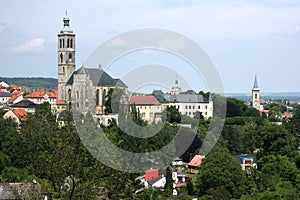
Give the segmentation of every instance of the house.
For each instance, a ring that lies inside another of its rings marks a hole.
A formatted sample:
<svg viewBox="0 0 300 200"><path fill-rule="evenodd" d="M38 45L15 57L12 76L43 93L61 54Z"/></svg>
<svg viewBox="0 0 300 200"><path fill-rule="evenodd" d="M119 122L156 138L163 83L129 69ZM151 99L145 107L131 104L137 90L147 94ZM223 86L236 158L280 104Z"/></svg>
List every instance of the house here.
<svg viewBox="0 0 300 200"><path fill-rule="evenodd" d="M2 105L8 102L8 100L14 95L8 92L0 92L0 105Z"/></svg>
<svg viewBox="0 0 300 200"><path fill-rule="evenodd" d="M141 114L142 119L148 122L148 124L155 123L159 123L157 122L161 121L161 115L162 111L160 103L157 100L154 96L147 96L143 95L145 96L130 96L129 100L130 102L130 104L134 104Z"/></svg>
<svg viewBox="0 0 300 200"><path fill-rule="evenodd" d="M35 112L35 107L36 109L37 104L34 103L29 100L24 99L24 100L21 101L17 103L10 106L12 108L20 108L25 109L27 113L31 113L31 114Z"/></svg>
<svg viewBox="0 0 300 200"><path fill-rule="evenodd" d="M17 103L23 100L23 96L22 93L18 93L20 94L15 94L9 99L7 103L9 104L7 105L12 105Z"/></svg>
<svg viewBox="0 0 300 200"><path fill-rule="evenodd" d="M201 166L202 162L202 161L205 157L205 155L195 155L192 160L188 163L188 169L189 173L193 173L194 174L199 172L198 168Z"/></svg>
<svg viewBox="0 0 300 200"><path fill-rule="evenodd" d="M43 88L40 89L35 91L25 96L24 99L30 100L31 101L36 104L41 104L45 102L47 102L50 104L52 113L59 113L66 109L67 107L66 103L58 98L58 90L50 90L48 91Z"/></svg>
<svg viewBox="0 0 300 200"><path fill-rule="evenodd" d="M145 172L145 176L143 181L144 185L146 188L151 187L158 189L163 189L165 187L166 181L166 170L164 169L151 169Z"/></svg>
<svg viewBox="0 0 300 200"><path fill-rule="evenodd" d="M210 99L204 99L202 95L197 94L194 90L189 90L184 92L176 93L173 92L168 94L168 93L164 94L161 90L153 90L152 94L161 104L163 110L167 108L168 107L173 106L178 109L178 110L182 115L186 115L193 118L199 111L205 119L207 119L211 117L213 117L213 101Z"/></svg>
<svg viewBox="0 0 300 200"><path fill-rule="evenodd" d="M9 84L4 81L1 81L0 84L1 87L4 88L8 88L9 86Z"/></svg>
<svg viewBox="0 0 300 200"><path fill-rule="evenodd" d="M28 114L27 114L26 110L22 109L12 109L14 110L10 110L6 112L3 116L4 119L6 119L10 118L19 125L23 122L25 122L27 119Z"/></svg>
<svg viewBox="0 0 300 200"><path fill-rule="evenodd" d="M257 168L256 161L256 157L253 155L244 154L235 156L234 157L240 164L242 168L242 170L247 170L251 168Z"/></svg>

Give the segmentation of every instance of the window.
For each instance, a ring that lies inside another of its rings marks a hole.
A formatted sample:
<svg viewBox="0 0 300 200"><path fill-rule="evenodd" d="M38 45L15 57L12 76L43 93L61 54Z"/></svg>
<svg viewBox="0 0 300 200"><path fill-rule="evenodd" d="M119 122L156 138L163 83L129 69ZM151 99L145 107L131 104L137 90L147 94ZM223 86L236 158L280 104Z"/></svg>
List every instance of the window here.
<svg viewBox="0 0 300 200"><path fill-rule="evenodd" d="M59 42L59 47L62 48L62 39L60 39Z"/></svg>
<svg viewBox="0 0 300 200"><path fill-rule="evenodd" d="M186 104L185 109L188 109L188 106Z"/></svg>
<svg viewBox="0 0 300 200"><path fill-rule="evenodd" d="M180 106L178 104L177 108L180 109Z"/></svg>
<svg viewBox="0 0 300 200"><path fill-rule="evenodd" d="M97 89L96 92L96 106L99 106L99 89Z"/></svg>
<svg viewBox="0 0 300 200"><path fill-rule="evenodd" d="M76 91L76 98L79 99L79 91Z"/></svg>
<svg viewBox="0 0 300 200"><path fill-rule="evenodd" d="M200 109L200 104L198 107L199 111Z"/></svg>
<svg viewBox="0 0 300 200"><path fill-rule="evenodd" d="M63 63L63 55L64 54L60 53L60 62Z"/></svg>
<svg viewBox="0 0 300 200"><path fill-rule="evenodd" d="M63 74L65 74L65 67L63 67Z"/></svg>
<svg viewBox="0 0 300 200"><path fill-rule="evenodd" d="M69 89L68 92L68 100L71 101L71 89Z"/></svg>
<svg viewBox="0 0 300 200"><path fill-rule="evenodd" d="M191 109L191 106L189 106L189 109Z"/></svg>
<svg viewBox="0 0 300 200"><path fill-rule="evenodd" d="M70 48L73 48L73 39L71 39L70 42Z"/></svg>
<svg viewBox="0 0 300 200"><path fill-rule="evenodd" d="M62 41L63 49L65 47L65 43L63 38Z"/></svg>
<svg viewBox="0 0 300 200"><path fill-rule="evenodd" d="M193 109L195 109L195 106L193 106Z"/></svg>
<svg viewBox="0 0 300 200"><path fill-rule="evenodd" d="M255 99L257 99L257 94L255 94Z"/></svg>
<svg viewBox="0 0 300 200"><path fill-rule="evenodd" d="M102 93L102 105L105 105L106 97L106 90L104 89Z"/></svg>
<svg viewBox="0 0 300 200"><path fill-rule="evenodd" d="M76 105L78 109L79 107L79 103L77 101Z"/></svg>
<svg viewBox="0 0 300 200"><path fill-rule="evenodd" d="M72 59L72 53L69 53L69 59Z"/></svg>
<svg viewBox="0 0 300 200"><path fill-rule="evenodd" d="M206 111L208 108L207 104L205 107Z"/></svg>
<svg viewBox="0 0 300 200"><path fill-rule="evenodd" d="M207 115L207 112L205 112L205 115Z"/></svg>
<svg viewBox="0 0 300 200"><path fill-rule="evenodd" d="M70 47L69 42L70 44L70 40L68 39L67 39L67 47L68 49Z"/></svg>
<svg viewBox="0 0 300 200"><path fill-rule="evenodd" d="M191 112L189 112L189 115L191 115Z"/></svg>

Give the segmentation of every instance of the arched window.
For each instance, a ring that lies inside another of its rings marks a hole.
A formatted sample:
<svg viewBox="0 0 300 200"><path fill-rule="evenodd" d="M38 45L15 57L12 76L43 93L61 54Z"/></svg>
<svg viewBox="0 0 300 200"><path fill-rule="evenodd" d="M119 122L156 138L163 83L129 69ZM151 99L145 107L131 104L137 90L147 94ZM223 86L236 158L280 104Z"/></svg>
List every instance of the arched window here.
<svg viewBox="0 0 300 200"><path fill-rule="evenodd" d="M63 55L64 54L60 53L60 63L63 63Z"/></svg>
<svg viewBox="0 0 300 200"><path fill-rule="evenodd" d="M102 95L102 105L105 105L106 94L106 90L104 88Z"/></svg>
<svg viewBox="0 0 300 200"><path fill-rule="evenodd" d="M70 46L70 41L71 40L67 39L67 48L71 47Z"/></svg>
<svg viewBox="0 0 300 200"><path fill-rule="evenodd" d="M257 99L257 94L255 94L255 99Z"/></svg>
<svg viewBox="0 0 300 200"><path fill-rule="evenodd" d="M99 97L100 93L99 95L99 89L97 89L96 92L96 106L99 106Z"/></svg>
<svg viewBox="0 0 300 200"><path fill-rule="evenodd" d="M60 38L59 42L60 46L59 44L60 48L62 48L62 40Z"/></svg>
<svg viewBox="0 0 300 200"><path fill-rule="evenodd" d="M62 41L63 48L65 48L65 43L63 38Z"/></svg>
<svg viewBox="0 0 300 200"><path fill-rule="evenodd" d="M69 89L68 92L68 101L71 101L71 89Z"/></svg>
<svg viewBox="0 0 300 200"><path fill-rule="evenodd" d="M65 67L63 67L63 72L65 75Z"/></svg>
<svg viewBox="0 0 300 200"><path fill-rule="evenodd" d="M71 39L70 42L70 48L73 48L73 39Z"/></svg>

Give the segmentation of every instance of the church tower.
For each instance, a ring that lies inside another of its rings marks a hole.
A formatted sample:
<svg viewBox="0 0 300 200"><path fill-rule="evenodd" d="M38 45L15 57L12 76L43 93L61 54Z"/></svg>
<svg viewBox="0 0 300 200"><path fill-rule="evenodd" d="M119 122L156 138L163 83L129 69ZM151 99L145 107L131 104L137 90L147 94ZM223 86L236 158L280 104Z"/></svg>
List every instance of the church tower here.
<svg viewBox="0 0 300 200"><path fill-rule="evenodd" d="M260 90L258 86L257 79L256 75L255 77L254 84L252 90L252 107L257 108L255 109L260 110Z"/></svg>
<svg viewBox="0 0 300 200"><path fill-rule="evenodd" d="M66 11L66 15L63 19L63 27L60 31L57 36L58 36L58 95L59 99L66 101L67 92L66 91L66 87L65 87L68 80L75 70L75 34L70 28L70 20L67 15Z"/></svg>

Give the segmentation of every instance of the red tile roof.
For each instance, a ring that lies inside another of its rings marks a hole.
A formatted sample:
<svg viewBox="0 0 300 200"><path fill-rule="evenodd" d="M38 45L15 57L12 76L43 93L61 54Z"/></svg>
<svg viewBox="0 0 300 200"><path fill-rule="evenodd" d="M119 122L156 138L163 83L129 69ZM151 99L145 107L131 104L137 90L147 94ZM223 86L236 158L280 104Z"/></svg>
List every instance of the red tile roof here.
<svg viewBox="0 0 300 200"><path fill-rule="evenodd" d="M56 104L59 105L66 105L66 103L64 101L60 100L57 98L56 100Z"/></svg>
<svg viewBox="0 0 300 200"><path fill-rule="evenodd" d="M23 94L19 94L12 96L8 101L8 103L13 104L14 101L22 95Z"/></svg>
<svg viewBox="0 0 300 200"><path fill-rule="evenodd" d="M195 155L193 159L188 163L188 166L197 167L199 167L201 165L202 161L205 157L205 155Z"/></svg>
<svg viewBox="0 0 300 200"><path fill-rule="evenodd" d="M51 98L57 98L58 94L58 91L57 90L53 90L47 91L43 88L40 89L35 91L25 96L25 98L43 98L46 94Z"/></svg>
<svg viewBox="0 0 300 200"><path fill-rule="evenodd" d="M157 99L153 96L130 96L130 104L143 105L158 105L160 104Z"/></svg>
<svg viewBox="0 0 300 200"><path fill-rule="evenodd" d="M20 121L26 121L27 119L27 114L26 110L22 109L13 109L13 113L19 118L22 120Z"/></svg>
<svg viewBox="0 0 300 200"><path fill-rule="evenodd" d="M152 169L145 172L145 180L147 180L147 181L157 177L159 176L159 169Z"/></svg>

